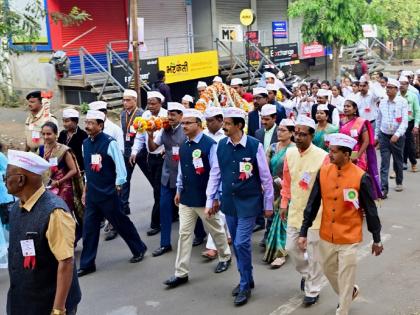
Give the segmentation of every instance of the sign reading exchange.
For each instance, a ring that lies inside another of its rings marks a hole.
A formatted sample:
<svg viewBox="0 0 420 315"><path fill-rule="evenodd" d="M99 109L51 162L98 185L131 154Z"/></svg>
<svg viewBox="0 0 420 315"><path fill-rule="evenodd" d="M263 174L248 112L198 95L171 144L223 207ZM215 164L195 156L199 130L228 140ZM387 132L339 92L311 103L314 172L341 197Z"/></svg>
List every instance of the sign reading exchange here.
<svg viewBox="0 0 420 315"><path fill-rule="evenodd" d="M270 58L272 62L277 64L280 63L292 63L299 60L298 51L298 44L296 43L290 43L288 44L278 44L280 45L269 46L263 47L263 52Z"/></svg>
<svg viewBox="0 0 420 315"><path fill-rule="evenodd" d="M165 71L166 75L166 83L172 83L186 81L216 75L218 74L218 56L216 50L202 52L160 57L158 58L159 70Z"/></svg>

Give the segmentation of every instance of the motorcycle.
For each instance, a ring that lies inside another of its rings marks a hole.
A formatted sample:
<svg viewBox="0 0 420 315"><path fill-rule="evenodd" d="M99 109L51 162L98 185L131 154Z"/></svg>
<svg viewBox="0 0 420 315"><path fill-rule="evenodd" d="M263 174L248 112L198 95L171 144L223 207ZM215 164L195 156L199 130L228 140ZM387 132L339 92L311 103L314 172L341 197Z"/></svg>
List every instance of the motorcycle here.
<svg viewBox="0 0 420 315"><path fill-rule="evenodd" d="M69 76L70 66L70 60L65 51L59 50L54 52L53 53L49 61L49 63L53 65L55 69L57 81L63 78L67 78Z"/></svg>

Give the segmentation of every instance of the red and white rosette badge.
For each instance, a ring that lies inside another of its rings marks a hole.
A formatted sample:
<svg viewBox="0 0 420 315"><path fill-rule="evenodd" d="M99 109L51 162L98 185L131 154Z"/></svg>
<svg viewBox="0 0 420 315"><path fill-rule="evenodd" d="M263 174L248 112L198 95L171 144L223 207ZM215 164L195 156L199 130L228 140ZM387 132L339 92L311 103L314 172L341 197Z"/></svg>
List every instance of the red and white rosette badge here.
<svg viewBox="0 0 420 315"><path fill-rule="evenodd" d="M344 197L344 201L349 204L353 205L356 209L359 209L360 207L359 202L359 198L358 193L356 189L351 188L349 189L344 189L343 191Z"/></svg>
<svg viewBox="0 0 420 315"><path fill-rule="evenodd" d="M28 239L26 240L22 240L20 241L22 253L23 257L24 257L23 266L26 269L35 269L36 265L36 256L35 251L34 240L32 239Z"/></svg>
<svg viewBox="0 0 420 315"><path fill-rule="evenodd" d="M200 149L195 149L192 153L193 163L195 170L196 174L199 175L203 174L205 171L202 158L201 157L202 153Z"/></svg>
<svg viewBox="0 0 420 315"><path fill-rule="evenodd" d="M178 146L174 146L173 148L172 146L172 160L176 162L178 162L180 158L179 155L179 148Z"/></svg>
<svg viewBox="0 0 420 315"><path fill-rule="evenodd" d="M247 161L245 162L240 162L239 169L240 167L240 174L239 179L243 181L251 177L252 176L253 166L251 162Z"/></svg>
<svg viewBox="0 0 420 315"><path fill-rule="evenodd" d="M91 170L95 172L99 172L101 170L102 166L101 161L102 159L100 154L92 154L91 159Z"/></svg>
<svg viewBox="0 0 420 315"><path fill-rule="evenodd" d="M54 173L58 171L58 161L57 157L50 157L49 159L50 169L51 173Z"/></svg>
<svg viewBox="0 0 420 315"><path fill-rule="evenodd" d="M304 172L299 182L299 187L304 190L308 190L309 189L309 185L311 181L312 177L310 173L306 172Z"/></svg>

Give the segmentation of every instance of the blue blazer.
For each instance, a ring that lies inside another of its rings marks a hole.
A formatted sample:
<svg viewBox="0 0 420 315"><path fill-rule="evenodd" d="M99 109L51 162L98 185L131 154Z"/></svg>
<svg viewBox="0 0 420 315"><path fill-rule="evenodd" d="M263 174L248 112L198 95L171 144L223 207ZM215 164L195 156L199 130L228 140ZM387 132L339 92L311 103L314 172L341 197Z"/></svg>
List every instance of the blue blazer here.
<svg viewBox="0 0 420 315"><path fill-rule="evenodd" d="M248 116L248 135L254 137L257 130L260 129L260 121L259 112L256 110L254 110L250 112Z"/></svg>

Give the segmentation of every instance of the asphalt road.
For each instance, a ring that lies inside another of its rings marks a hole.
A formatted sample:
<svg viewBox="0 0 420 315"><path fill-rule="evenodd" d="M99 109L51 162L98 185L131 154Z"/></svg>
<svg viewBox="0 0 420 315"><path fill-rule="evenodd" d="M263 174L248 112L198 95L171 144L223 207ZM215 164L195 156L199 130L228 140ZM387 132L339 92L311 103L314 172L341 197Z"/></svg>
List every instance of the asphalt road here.
<svg viewBox="0 0 420 315"><path fill-rule="evenodd" d="M239 281L234 264L227 272L220 274L213 274L216 262L205 262L200 255L202 248L194 248L191 261L190 282L183 286L168 291L162 282L174 272L175 251L157 258L151 257L151 252L159 246L159 235L147 237L145 233L148 227L152 202L152 192L143 175L137 169L134 177L131 201L133 213L131 217L149 249L143 262L136 264L127 263L131 255L121 237L109 242L100 242L97 260L97 272L80 279L83 294L83 298L79 308L79 314L86 315L184 314L274 314L278 315L289 314L334 314L337 303L337 298L327 283L321 293L319 303L306 310L300 304L302 296L299 289L300 277L289 261L279 270L271 270L261 260L263 254L257 245L262 236L262 232L255 233L253 239L254 247L253 256L256 287L248 304L240 308L234 307L230 291ZM351 315L402 314L420 314L420 296L419 292L420 276L420 238L419 219L420 215L419 174L405 173L405 191L401 193L392 192L388 200L381 205L380 212L383 225L383 235L385 250L381 257L373 257L368 250L372 238L365 230L365 242L361 245L357 281L362 291L352 306ZM8 276L6 270L0 270L0 305L5 305L8 282ZM176 249L178 223L173 223L173 245ZM78 257L81 249L79 245L77 252Z"/></svg>

